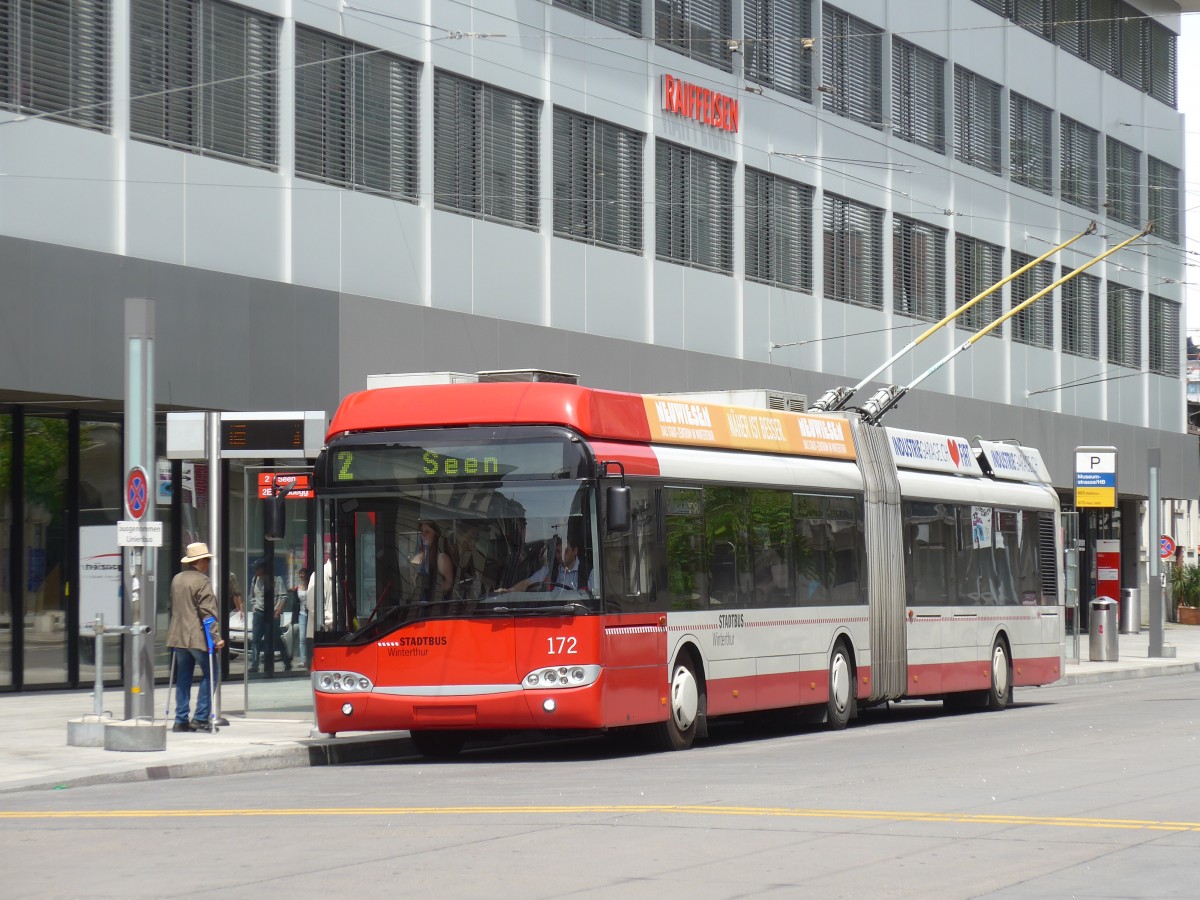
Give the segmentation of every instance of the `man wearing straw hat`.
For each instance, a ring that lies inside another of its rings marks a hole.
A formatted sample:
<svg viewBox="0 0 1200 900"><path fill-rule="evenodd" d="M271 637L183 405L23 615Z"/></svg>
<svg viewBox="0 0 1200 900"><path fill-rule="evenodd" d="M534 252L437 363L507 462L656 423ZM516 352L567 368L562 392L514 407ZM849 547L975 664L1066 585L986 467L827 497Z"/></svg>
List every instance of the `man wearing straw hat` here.
<svg viewBox="0 0 1200 900"><path fill-rule="evenodd" d="M204 542L190 543L181 561L185 567L171 581L171 616L166 645L171 648L176 681L175 721L173 727L174 732L210 731L211 692L210 647L205 634L206 621L214 651L224 646L217 620L217 603L208 574L212 554ZM197 698L195 719L189 722L190 695L195 667L198 663L201 669L202 677Z"/></svg>

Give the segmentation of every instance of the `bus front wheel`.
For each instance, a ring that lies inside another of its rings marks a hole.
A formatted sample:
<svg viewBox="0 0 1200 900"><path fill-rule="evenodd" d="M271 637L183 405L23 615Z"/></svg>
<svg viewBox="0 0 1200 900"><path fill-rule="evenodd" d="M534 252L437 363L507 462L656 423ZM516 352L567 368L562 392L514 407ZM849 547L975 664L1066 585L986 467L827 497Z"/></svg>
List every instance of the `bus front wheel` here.
<svg viewBox="0 0 1200 900"><path fill-rule="evenodd" d="M669 686L668 721L650 725L649 733L652 743L660 749L673 751L690 749L696 738L699 722L704 713L706 699L704 686L689 655L685 652L677 658L673 667Z"/></svg>

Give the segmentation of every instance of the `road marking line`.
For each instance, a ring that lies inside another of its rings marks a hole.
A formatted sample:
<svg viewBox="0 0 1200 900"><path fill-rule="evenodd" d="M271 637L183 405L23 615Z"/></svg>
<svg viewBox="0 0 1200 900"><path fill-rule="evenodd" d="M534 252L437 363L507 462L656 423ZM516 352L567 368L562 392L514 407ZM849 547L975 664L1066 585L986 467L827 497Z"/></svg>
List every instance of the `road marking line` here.
<svg viewBox="0 0 1200 900"><path fill-rule="evenodd" d="M766 807L619 805L577 806L472 806L440 807L321 808L174 810L0 811L0 820L136 819L157 818L174 818L352 816L548 815L591 814L668 814L858 820L899 822L1142 830L1181 832L1200 831L1200 822L1170 822L1153 820L987 814L779 808Z"/></svg>

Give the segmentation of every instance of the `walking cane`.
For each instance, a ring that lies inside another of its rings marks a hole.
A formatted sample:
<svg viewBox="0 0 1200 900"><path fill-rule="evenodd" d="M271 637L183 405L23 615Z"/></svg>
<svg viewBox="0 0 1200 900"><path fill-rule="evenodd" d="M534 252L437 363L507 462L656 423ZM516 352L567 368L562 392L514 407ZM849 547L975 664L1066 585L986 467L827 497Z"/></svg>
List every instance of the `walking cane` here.
<svg viewBox="0 0 1200 900"><path fill-rule="evenodd" d="M209 729L211 733L217 733L217 727L215 723L214 670L213 666L214 658L214 644L211 632L211 628L215 621L213 616L203 618L204 632L208 651L209 671L209 692L210 698L209 721Z"/></svg>
<svg viewBox="0 0 1200 900"><path fill-rule="evenodd" d="M165 718L169 721L172 717L171 705L172 701L175 672L175 648L168 648L170 652L169 682L165 708Z"/></svg>

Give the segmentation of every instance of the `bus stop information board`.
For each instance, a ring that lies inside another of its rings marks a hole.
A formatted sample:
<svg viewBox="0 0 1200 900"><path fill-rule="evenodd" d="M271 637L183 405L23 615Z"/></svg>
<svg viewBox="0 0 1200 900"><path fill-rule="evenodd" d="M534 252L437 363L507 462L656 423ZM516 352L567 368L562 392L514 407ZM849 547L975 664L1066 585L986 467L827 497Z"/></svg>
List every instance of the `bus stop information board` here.
<svg viewBox="0 0 1200 900"><path fill-rule="evenodd" d="M1117 487L1116 476L1117 454L1115 447L1099 447L1095 448L1075 448L1075 508L1115 508L1117 504Z"/></svg>

